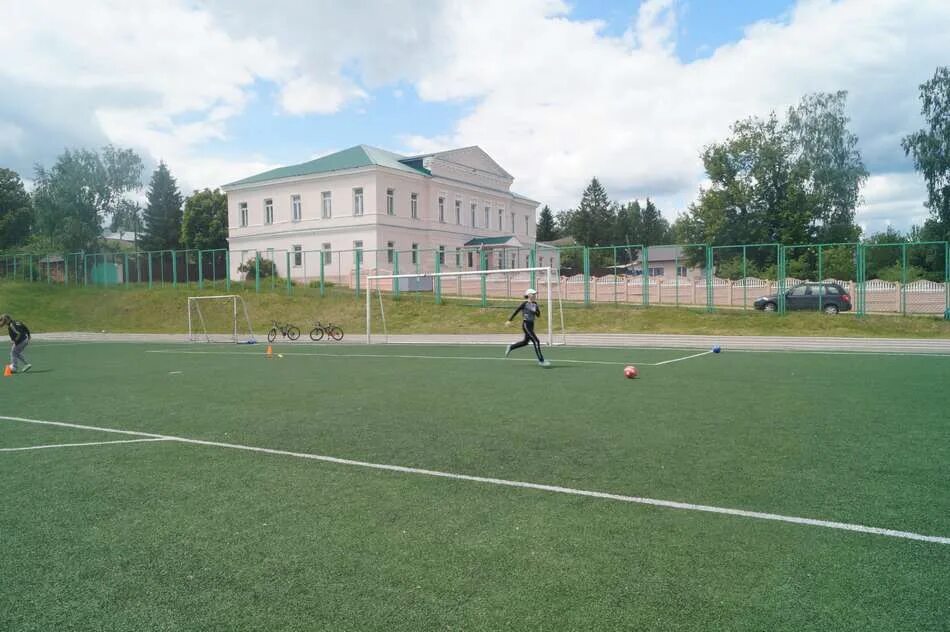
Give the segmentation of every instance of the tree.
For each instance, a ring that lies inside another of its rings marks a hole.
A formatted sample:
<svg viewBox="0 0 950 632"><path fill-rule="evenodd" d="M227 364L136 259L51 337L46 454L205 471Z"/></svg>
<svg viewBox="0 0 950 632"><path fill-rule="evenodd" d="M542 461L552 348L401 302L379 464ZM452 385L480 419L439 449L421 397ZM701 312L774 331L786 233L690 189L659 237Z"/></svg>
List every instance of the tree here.
<svg viewBox="0 0 950 632"><path fill-rule="evenodd" d="M18 174L12 170L0 168L0 251L24 243L29 237L33 213L31 200Z"/></svg>
<svg viewBox="0 0 950 632"><path fill-rule="evenodd" d="M930 239L950 240L950 66L938 67L932 79L920 85L921 112L927 127L902 138L902 146L906 155L913 157L915 168L924 178L927 186L928 198L925 204L932 215L923 230Z"/></svg>
<svg viewBox="0 0 950 632"><path fill-rule="evenodd" d="M226 194L217 189L213 191L207 188L201 191L196 191L185 200L181 236L181 242L186 248L204 250L227 248L228 228L228 214Z"/></svg>
<svg viewBox="0 0 950 632"><path fill-rule="evenodd" d="M711 187L701 190L699 198L677 223L678 236L681 240L718 245L769 243L797 244L818 241L854 241L861 233L853 221L861 185L868 176L857 148L857 137L849 131L845 110L846 93L806 95L798 106L790 108L783 123L773 112L767 119L751 118L734 123L730 139L707 147L701 155ZM764 260L755 263L765 266Z"/></svg>
<svg viewBox="0 0 950 632"><path fill-rule="evenodd" d="M573 237L579 244L587 246L605 245L611 243L611 235L616 213L614 206L610 201L605 190L595 176L585 190L578 208L562 213L561 223L566 233Z"/></svg>
<svg viewBox="0 0 950 632"><path fill-rule="evenodd" d="M642 209L641 216L641 231L639 237L638 243L647 246L668 244L671 240L671 231L669 223L662 215L653 202L647 197L646 206Z"/></svg>
<svg viewBox="0 0 950 632"><path fill-rule="evenodd" d="M103 221L115 214L131 192L141 188L142 161L134 151L107 146L99 153L84 149L64 152L49 170L39 165L36 169L36 188L33 195L34 219L33 233L38 242L69 251L94 249L101 234Z"/></svg>
<svg viewBox="0 0 950 632"><path fill-rule="evenodd" d="M546 204L541 211L537 225L536 236L536 240L544 242L552 241L558 238L558 234L553 215L549 207Z"/></svg>
<svg viewBox="0 0 950 632"><path fill-rule="evenodd" d="M137 202L125 199L119 202L112 216L110 227L111 231L119 234L120 240L126 232L132 232L134 241L137 247L138 235L142 229L142 208Z"/></svg>
<svg viewBox="0 0 950 632"><path fill-rule="evenodd" d="M183 199L171 174L164 162L160 162L151 178L147 195L148 203L144 212L145 227L141 243L144 250L165 250L176 249L180 247Z"/></svg>

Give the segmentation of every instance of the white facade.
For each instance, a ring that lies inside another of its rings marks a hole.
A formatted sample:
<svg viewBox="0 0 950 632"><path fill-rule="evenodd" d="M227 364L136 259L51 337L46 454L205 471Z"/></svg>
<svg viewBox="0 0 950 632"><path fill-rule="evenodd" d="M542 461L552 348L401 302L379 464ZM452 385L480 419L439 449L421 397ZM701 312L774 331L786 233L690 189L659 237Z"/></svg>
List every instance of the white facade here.
<svg viewBox="0 0 950 632"><path fill-rule="evenodd" d="M253 258L256 252L275 261L283 278L289 252L291 278L313 278L321 258L317 253L328 248L336 253L325 262L324 267L333 267L332 274L350 274L355 267L354 250L361 248L364 252L361 268L363 273L387 273L393 270L392 257L384 250L398 250L399 271L434 270L436 256L429 251L445 248L443 270L470 269L467 253L456 267L456 251L473 239L510 237L506 243L522 247L525 253L534 245L537 202L510 192L513 178L480 149L474 147L410 158L388 161L371 160L381 151L363 147L345 151L365 150L371 164L284 177L284 169L274 173L279 177L244 183L240 181L224 187L228 197L229 237L233 275L241 262ZM499 262L497 256L489 258L490 267L513 267L510 261ZM478 253L473 254L472 267L478 268ZM414 266L411 250L419 250ZM527 261L514 261L522 267Z"/></svg>

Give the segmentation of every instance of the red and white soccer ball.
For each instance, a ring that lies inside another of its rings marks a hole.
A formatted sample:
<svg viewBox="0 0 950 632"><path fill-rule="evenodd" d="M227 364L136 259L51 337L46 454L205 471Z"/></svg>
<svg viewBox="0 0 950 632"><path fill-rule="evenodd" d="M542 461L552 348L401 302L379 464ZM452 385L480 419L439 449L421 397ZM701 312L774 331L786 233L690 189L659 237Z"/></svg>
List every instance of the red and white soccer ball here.
<svg viewBox="0 0 950 632"><path fill-rule="evenodd" d="M629 365L624 368L624 374L626 378L631 379L637 378L639 373L636 367L631 365Z"/></svg>

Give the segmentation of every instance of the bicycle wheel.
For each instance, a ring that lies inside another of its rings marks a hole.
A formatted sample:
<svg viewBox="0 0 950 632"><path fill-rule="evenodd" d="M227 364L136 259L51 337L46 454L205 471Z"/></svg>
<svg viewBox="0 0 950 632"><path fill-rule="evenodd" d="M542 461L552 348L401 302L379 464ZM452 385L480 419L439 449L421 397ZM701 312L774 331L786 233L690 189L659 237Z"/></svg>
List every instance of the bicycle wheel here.
<svg viewBox="0 0 950 632"><path fill-rule="evenodd" d="M300 335L300 331L298 327L292 325L288 327L287 334L288 338L292 341L297 340Z"/></svg>
<svg viewBox="0 0 950 632"><path fill-rule="evenodd" d="M342 340L344 334L341 328L337 326L332 326L328 328L328 335L336 341Z"/></svg>
<svg viewBox="0 0 950 632"><path fill-rule="evenodd" d="M324 335L324 329L320 327L314 327L310 332L310 336L311 340L316 341L321 341Z"/></svg>
<svg viewBox="0 0 950 632"><path fill-rule="evenodd" d="M275 328L271 328L267 335L267 338L268 342L274 342L277 336L278 332L279 331Z"/></svg>

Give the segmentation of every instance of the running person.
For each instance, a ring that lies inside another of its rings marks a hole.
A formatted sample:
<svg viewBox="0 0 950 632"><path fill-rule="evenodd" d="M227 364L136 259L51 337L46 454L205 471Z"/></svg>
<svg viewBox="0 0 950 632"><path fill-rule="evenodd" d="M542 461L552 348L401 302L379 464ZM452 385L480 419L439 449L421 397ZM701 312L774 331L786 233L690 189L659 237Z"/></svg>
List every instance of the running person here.
<svg viewBox="0 0 950 632"><path fill-rule="evenodd" d="M517 349L532 344L540 365L543 366L550 366L550 363L545 360L542 353L540 342L534 331L534 325L536 318L539 318L541 314L541 308L535 299L536 291L529 288L525 293L525 301L518 306L506 322L506 326L511 323L520 311L523 316L522 327L524 334L524 338L519 342L507 345L505 356L508 357L512 350Z"/></svg>
<svg viewBox="0 0 950 632"><path fill-rule="evenodd" d="M8 314L2 314L0 317L0 327L6 326L10 337L13 343L11 349L10 360L11 358L11 369L14 373L18 372L18 361L22 362L23 367L21 372L27 372L33 367L27 361L22 352L29 343L31 339L29 330L22 322L15 320Z"/></svg>

